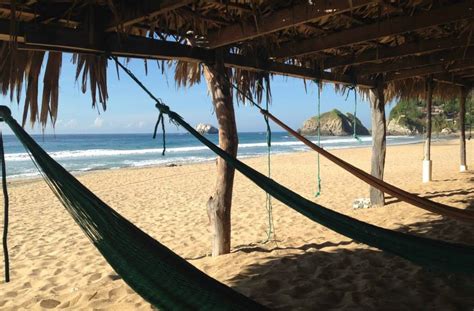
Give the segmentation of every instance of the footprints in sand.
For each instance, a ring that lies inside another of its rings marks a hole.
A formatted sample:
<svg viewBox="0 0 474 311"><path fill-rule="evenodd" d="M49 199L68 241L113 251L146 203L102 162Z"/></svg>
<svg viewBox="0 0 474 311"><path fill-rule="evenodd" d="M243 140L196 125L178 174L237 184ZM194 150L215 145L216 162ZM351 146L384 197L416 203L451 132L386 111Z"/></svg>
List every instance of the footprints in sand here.
<svg viewBox="0 0 474 311"><path fill-rule="evenodd" d="M53 299L45 299L41 301L40 304L41 307L47 309L51 309L55 308L61 304L61 302L57 300Z"/></svg>
<svg viewBox="0 0 474 311"><path fill-rule="evenodd" d="M95 273L93 274L89 277L88 282L93 282L99 280L102 276L102 274L100 273Z"/></svg>

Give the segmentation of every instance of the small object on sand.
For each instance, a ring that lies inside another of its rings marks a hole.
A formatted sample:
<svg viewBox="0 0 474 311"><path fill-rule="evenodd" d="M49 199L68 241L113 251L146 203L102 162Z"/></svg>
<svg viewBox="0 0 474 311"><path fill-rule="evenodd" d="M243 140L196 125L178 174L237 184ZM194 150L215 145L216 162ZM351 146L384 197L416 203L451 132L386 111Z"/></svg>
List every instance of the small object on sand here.
<svg viewBox="0 0 474 311"><path fill-rule="evenodd" d="M355 199L353 203L353 209L367 209L372 207L371 205L370 198L357 198L359 199Z"/></svg>
<svg viewBox="0 0 474 311"><path fill-rule="evenodd" d="M179 165L172 163L168 164L167 163L166 167L175 167L179 166Z"/></svg>

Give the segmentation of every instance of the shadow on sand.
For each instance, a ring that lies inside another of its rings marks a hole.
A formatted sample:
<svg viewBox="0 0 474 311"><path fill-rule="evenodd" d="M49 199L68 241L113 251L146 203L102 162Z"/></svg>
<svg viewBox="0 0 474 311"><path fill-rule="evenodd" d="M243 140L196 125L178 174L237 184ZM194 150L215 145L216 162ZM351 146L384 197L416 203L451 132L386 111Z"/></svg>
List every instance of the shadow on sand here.
<svg viewBox="0 0 474 311"><path fill-rule="evenodd" d="M279 256L278 252L264 263L251 265L228 282L241 292L274 309L281 310L331 310L335 309L350 310L472 310L474 306L474 277L430 270L415 265L401 258L376 250L368 249L363 246L355 249L345 249L346 245L354 243L348 241L339 243L326 242L321 244L313 243L293 248L301 251L296 254ZM421 236L474 245L474 226L443 218L435 221L422 221L413 224L400 226L398 231ZM235 251L268 253L280 249L291 250L291 248L277 248L269 250L258 246L248 246Z"/></svg>

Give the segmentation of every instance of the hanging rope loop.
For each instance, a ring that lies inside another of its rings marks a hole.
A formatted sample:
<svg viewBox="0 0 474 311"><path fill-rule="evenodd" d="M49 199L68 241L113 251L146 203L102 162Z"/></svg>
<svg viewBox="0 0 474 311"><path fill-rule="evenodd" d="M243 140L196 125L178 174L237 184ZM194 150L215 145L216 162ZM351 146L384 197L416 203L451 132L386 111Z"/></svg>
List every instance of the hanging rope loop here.
<svg viewBox="0 0 474 311"><path fill-rule="evenodd" d="M268 175L267 173L268 178L271 178L271 146L272 134L268 116L268 103L267 101L265 109L263 114L266 125L266 130L267 152L267 165ZM268 220L267 239L265 242L275 239L275 233L273 217L272 197L267 191L266 196L266 207L268 215Z"/></svg>
<svg viewBox="0 0 474 311"><path fill-rule="evenodd" d="M8 239L9 211L9 199L7 187L6 174L6 167L5 162L4 149L3 136L0 130L0 156L2 175L2 185L4 200L4 218L3 237L2 242L3 246L4 260L4 267L5 271L4 275L6 284L10 281L9 266L9 262L8 243L7 245Z"/></svg>
<svg viewBox="0 0 474 311"><path fill-rule="evenodd" d="M317 92L318 92L317 99L317 115L318 113L317 122L317 136L318 146L321 147L321 108L321 82L317 80L314 80L318 87ZM320 155L318 152L317 157L317 190L315 194L315 197L319 197L321 195L322 189L320 163Z"/></svg>
<svg viewBox="0 0 474 311"><path fill-rule="evenodd" d="M357 104L358 106L357 97L357 92L355 84L352 88L354 92L354 105L353 124L353 138L359 141L359 142L363 142L357 134Z"/></svg>
<svg viewBox="0 0 474 311"><path fill-rule="evenodd" d="M163 145L162 156L164 156L166 151L166 130L164 122L164 113L168 114L170 110L169 111L169 107L161 103L157 103L155 106L159 109L160 112L156 123L154 129L153 139L156 139L158 128L161 122L162 130L162 139Z"/></svg>

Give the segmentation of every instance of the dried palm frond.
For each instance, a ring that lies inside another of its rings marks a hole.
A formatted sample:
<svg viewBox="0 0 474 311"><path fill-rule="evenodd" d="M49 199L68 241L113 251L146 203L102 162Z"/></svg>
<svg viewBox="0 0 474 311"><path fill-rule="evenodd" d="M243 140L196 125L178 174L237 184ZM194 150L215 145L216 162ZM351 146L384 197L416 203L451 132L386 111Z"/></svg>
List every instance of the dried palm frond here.
<svg viewBox="0 0 474 311"><path fill-rule="evenodd" d="M174 75L175 81L178 87L182 87L191 86L195 84L199 84L201 82L201 78L203 73L203 69L201 64L182 61L176 61L175 64L175 73Z"/></svg>
<svg viewBox="0 0 474 311"><path fill-rule="evenodd" d="M38 83L45 52L41 51L31 51L27 53L30 54L28 58L28 64L25 73L27 80L25 95L24 108L22 122L23 127L26 123L27 118L29 113L30 124L34 124L39 118L38 111Z"/></svg>
<svg viewBox="0 0 474 311"><path fill-rule="evenodd" d="M89 89L91 93L92 101L92 107L96 107L97 99L97 93L98 95L98 99L104 111L106 110L107 100L108 100L107 81L107 57L103 56L77 54L73 54L73 63L76 64L76 81L81 79L81 92L86 93L89 83Z"/></svg>
<svg viewBox="0 0 474 311"><path fill-rule="evenodd" d="M47 63L43 81L44 85L43 89L42 106L40 117L40 121L44 129L46 125L48 120L48 115L54 127L57 119L58 106L59 100L59 82L60 72L62 64L62 53L54 52L49 52L48 57L48 61Z"/></svg>

